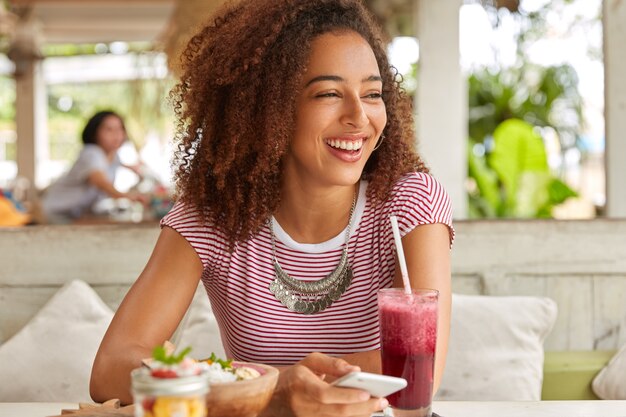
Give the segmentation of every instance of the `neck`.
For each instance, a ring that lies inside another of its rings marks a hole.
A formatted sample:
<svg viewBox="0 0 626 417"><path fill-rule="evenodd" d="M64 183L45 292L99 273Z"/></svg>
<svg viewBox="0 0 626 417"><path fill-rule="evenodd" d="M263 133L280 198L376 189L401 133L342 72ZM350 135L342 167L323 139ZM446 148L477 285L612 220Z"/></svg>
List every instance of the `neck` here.
<svg viewBox="0 0 626 417"><path fill-rule="evenodd" d="M296 241L300 243L321 243L334 237L347 227L349 221L352 206L358 192L358 184L353 185L336 187L328 189L313 191L297 187L287 190L283 186L281 203L274 216L283 229L288 234Z"/></svg>

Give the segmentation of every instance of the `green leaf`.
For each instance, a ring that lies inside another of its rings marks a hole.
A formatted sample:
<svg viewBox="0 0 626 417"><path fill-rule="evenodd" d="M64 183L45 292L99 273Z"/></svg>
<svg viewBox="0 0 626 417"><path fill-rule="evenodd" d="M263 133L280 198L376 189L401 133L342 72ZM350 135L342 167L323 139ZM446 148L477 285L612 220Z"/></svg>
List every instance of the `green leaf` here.
<svg viewBox="0 0 626 417"><path fill-rule="evenodd" d="M498 175L505 191L505 204L507 211L514 211L517 204L518 191L522 174L528 171L532 172L549 173L545 148L544 144L540 136L534 131L533 126L522 120L516 119L509 119L501 123L494 132L494 148L488 159L489 164Z"/></svg>
<svg viewBox="0 0 626 417"><path fill-rule="evenodd" d="M233 360L232 359L228 360L219 359L213 351L208 359L213 363L219 363L222 368L223 369L227 369L232 368L232 364Z"/></svg>
<svg viewBox="0 0 626 417"><path fill-rule="evenodd" d="M178 354L173 353L170 355L167 354L165 348L160 345L154 348L152 353L152 357L154 360L165 364L172 365L182 362L185 357L192 350L191 346L186 348Z"/></svg>
<svg viewBox="0 0 626 417"><path fill-rule="evenodd" d="M473 149L475 142L470 140L468 156L468 175L475 180L481 200L475 202L479 211L484 213L484 217L496 217L501 205L501 200L498 183L498 179L496 173L487 166L485 158L474 154Z"/></svg>
<svg viewBox="0 0 626 417"><path fill-rule="evenodd" d="M187 354L191 352L192 348L191 347L187 347L177 355L172 354L173 358L175 361L175 363L179 363L184 359Z"/></svg>
<svg viewBox="0 0 626 417"><path fill-rule="evenodd" d="M549 200L551 204L556 205L563 203L566 200L571 197L577 197L578 193L573 190L566 184L558 178L553 178L549 185L548 189L549 195Z"/></svg>
<svg viewBox="0 0 626 417"><path fill-rule="evenodd" d="M538 217L542 208L549 204L549 198L548 187L553 178L549 172L538 172L526 171L520 176L519 185L516 201L516 205L512 214L516 217L521 218L527 218Z"/></svg>

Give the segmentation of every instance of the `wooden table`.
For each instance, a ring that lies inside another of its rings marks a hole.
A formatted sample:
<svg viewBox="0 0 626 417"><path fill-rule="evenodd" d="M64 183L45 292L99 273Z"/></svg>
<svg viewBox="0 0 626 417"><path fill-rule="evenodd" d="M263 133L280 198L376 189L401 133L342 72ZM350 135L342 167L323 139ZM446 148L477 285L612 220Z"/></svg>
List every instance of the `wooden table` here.
<svg viewBox="0 0 626 417"><path fill-rule="evenodd" d="M440 401L433 404L433 410L443 417L626 417L626 401L553 401L531 402L495 402L473 401ZM0 417L42 417L60 414L61 409L76 409L78 404L72 403L0 403Z"/></svg>

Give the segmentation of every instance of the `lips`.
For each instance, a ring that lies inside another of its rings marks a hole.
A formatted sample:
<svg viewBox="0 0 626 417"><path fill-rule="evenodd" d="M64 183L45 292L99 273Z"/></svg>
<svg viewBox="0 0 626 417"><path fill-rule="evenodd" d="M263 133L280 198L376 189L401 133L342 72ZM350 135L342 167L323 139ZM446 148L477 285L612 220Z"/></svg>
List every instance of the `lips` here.
<svg viewBox="0 0 626 417"><path fill-rule="evenodd" d="M326 144L327 144L329 152L334 156L343 162L352 163L358 162L362 157L364 148L363 146L365 141L368 140L368 136L364 135L352 135L350 136L332 137L324 139Z"/></svg>

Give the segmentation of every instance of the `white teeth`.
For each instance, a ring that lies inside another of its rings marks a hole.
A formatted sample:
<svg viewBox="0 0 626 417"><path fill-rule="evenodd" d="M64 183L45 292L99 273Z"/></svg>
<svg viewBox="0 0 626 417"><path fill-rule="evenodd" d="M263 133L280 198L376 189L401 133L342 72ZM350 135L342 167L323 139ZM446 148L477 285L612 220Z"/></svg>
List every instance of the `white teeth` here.
<svg viewBox="0 0 626 417"><path fill-rule="evenodd" d="M361 138L360 140L352 141L330 140L326 141L328 142L326 143L332 147L344 150L360 150L363 144L363 140Z"/></svg>

